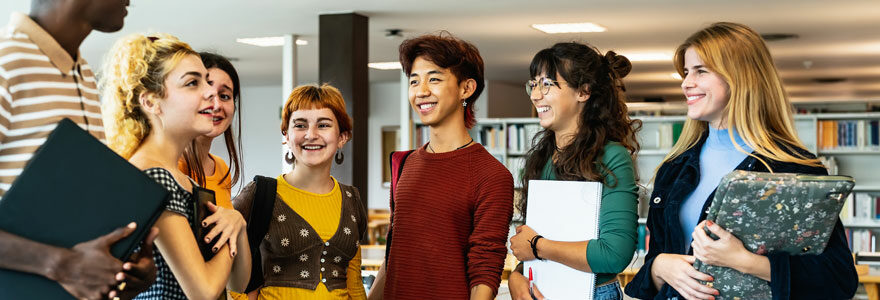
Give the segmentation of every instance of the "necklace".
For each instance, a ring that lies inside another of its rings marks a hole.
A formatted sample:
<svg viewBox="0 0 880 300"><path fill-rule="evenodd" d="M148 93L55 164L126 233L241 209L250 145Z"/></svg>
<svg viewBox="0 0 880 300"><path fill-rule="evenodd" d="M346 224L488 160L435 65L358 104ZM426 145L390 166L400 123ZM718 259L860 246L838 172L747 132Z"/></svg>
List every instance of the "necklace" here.
<svg viewBox="0 0 880 300"><path fill-rule="evenodd" d="M453 150L454 151L462 149L468 146L474 142L473 138L471 138L469 142ZM426 147L433 153L437 153L431 146L429 141Z"/></svg>

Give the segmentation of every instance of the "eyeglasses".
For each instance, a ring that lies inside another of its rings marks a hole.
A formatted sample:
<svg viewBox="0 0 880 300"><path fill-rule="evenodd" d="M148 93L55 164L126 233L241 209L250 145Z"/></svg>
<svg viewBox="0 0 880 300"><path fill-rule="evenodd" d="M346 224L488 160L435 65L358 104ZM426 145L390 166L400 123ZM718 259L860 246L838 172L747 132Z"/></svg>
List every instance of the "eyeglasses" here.
<svg viewBox="0 0 880 300"><path fill-rule="evenodd" d="M537 87L542 94L547 96L552 85L560 88L559 81L554 80L544 77L537 80L528 80L525 84L527 95L531 96L533 90Z"/></svg>

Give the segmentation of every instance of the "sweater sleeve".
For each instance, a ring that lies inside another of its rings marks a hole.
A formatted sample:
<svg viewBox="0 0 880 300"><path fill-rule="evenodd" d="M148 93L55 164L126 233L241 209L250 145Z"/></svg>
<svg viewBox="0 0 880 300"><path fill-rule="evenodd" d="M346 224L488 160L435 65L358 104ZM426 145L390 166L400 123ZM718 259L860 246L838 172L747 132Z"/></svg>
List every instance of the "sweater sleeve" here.
<svg viewBox="0 0 880 300"><path fill-rule="evenodd" d="M513 182L511 174L500 165L493 173L475 174L478 181L475 192L476 198L473 211L473 230L468 240L467 265L467 273L469 281L469 288L482 284L489 286L496 295L501 280L501 276L507 252L506 244L513 207Z"/></svg>
<svg viewBox="0 0 880 300"><path fill-rule="evenodd" d="M357 253L350 261L347 270L346 284L349 295L349 299L356 300L362 300L366 299L366 293L363 285L363 281L361 271L362 257L361 250L359 247Z"/></svg>
<svg viewBox="0 0 880 300"><path fill-rule="evenodd" d="M598 238L589 241L586 254L588 264L594 273L604 273L617 274L624 270L631 261L637 244L638 194L638 188L635 182L632 159L625 147L615 144L606 147L603 157L603 163L607 169L606 176L606 183L603 187L599 220L600 233Z"/></svg>

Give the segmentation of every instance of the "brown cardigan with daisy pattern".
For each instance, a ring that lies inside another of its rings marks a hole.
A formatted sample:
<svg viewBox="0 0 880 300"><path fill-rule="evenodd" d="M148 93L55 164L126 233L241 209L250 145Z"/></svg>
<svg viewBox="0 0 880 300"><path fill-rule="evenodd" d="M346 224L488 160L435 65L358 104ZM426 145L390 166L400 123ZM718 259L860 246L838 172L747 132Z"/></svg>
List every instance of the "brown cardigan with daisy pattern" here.
<svg viewBox="0 0 880 300"><path fill-rule="evenodd" d="M359 241L366 234L367 216L363 208L357 188L339 183L342 196L342 215L337 231L327 242L323 241L311 226L276 194L274 207L268 232L260 246L265 286L293 287L314 290L321 281L329 291L346 288L346 277L349 261L356 256L360 245ZM249 216L256 188L255 182L251 182L244 187L242 191L233 201L235 208L245 216Z"/></svg>

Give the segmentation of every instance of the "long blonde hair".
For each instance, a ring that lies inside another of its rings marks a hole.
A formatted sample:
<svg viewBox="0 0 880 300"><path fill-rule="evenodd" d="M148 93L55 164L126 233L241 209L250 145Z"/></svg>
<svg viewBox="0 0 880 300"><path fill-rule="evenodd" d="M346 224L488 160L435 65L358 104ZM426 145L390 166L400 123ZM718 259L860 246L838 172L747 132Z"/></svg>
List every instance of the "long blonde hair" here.
<svg viewBox="0 0 880 300"><path fill-rule="evenodd" d="M166 93L164 82L169 72L187 55L199 55L189 45L168 34L157 34L146 36L139 34L132 34L122 38L115 43L105 59L99 83L103 102L102 106L105 130L108 146L124 158L129 159L152 130L146 113L140 107L139 99L142 94L150 93L164 99Z"/></svg>
<svg viewBox="0 0 880 300"><path fill-rule="evenodd" d="M700 57L706 67L719 75L729 86L730 99L725 107L726 122L727 128L734 128L746 144L761 156L773 160L815 166L822 166L818 159L806 157L794 148L806 149L795 133L792 107L768 49L760 35L750 28L741 24L725 22L718 22L691 35L675 52L674 65L680 75L684 77L684 58L686 50L693 48ZM687 119L677 142L662 162L666 164L697 144L702 136L708 129L708 122L699 120ZM734 142L736 149L758 159L772 172L768 163L759 157L747 152ZM734 141L734 131L729 131L730 140Z"/></svg>

